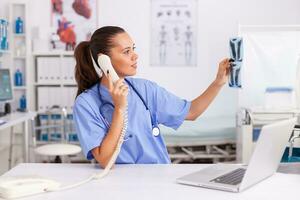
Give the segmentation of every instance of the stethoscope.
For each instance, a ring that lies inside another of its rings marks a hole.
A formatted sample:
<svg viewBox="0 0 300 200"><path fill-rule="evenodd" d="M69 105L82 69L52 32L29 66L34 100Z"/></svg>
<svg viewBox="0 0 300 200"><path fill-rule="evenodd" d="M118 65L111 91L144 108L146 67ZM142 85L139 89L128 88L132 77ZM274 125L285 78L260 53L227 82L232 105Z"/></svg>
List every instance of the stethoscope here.
<svg viewBox="0 0 300 200"><path fill-rule="evenodd" d="M160 128L159 130L157 119L156 121L156 116L151 114L151 112L148 106L143 98L133 85L127 80L125 78L125 80L128 84L138 96L141 100L143 103L147 111L149 111L151 122L152 128L152 132L153 136L158 137L160 133ZM104 120L105 125L108 129L110 128L110 124L109 123L105 117L102 111L103 107L107 105L112 106L110 107L114 108L114 105L111 103L107 101L104 101L101 95L100 90L100 84L98 84L98 95L101 102L102 103L99 109L101 115ZM128 140L128 138L126 139L124 139L124 141Z"/></svg>

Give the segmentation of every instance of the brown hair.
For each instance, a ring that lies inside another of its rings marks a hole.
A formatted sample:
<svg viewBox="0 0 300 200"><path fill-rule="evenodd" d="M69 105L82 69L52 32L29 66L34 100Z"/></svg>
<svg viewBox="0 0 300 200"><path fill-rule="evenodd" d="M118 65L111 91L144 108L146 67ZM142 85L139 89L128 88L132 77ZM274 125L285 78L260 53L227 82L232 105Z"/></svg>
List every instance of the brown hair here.
<svg viewBox="0 0 300 200"><path fill-rule="evenodd" d="M96 72L93 66L93 61L92 63L91 55L96 62L99 53L105 54L109 56L110 50L113 46L112 39L117 34L126 32L125 30L119 27L113 26L106 26L98 29L94 32L92 36L90 41L84 41L78 44L75 50L74 54L76 62L75 69L75 77L77 84L78 89L76 97L84 91L99 82L99 77ZM95 63L100 67L97 62Z"/></svg>

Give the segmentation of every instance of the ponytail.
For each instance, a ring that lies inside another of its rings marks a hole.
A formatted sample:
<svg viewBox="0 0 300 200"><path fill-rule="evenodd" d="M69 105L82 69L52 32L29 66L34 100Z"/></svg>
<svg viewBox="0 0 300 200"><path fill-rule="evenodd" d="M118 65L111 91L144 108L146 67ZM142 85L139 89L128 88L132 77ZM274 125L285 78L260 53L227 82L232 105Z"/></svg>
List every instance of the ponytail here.
<svg viewBox="0 0 300 200"><path fill-rule="evenodd" d="M86 41L82 41L84 42L79 43L75 50L74 54L76 62L75 69L75 77L78 87L77 93L76 97L82 93L82 92L91 87L99 81L99 78L93 66L92 60L91 59L90 50L89 45L90 47L90 42Z"/></svg>
<svg viewBox="0 0 300 200"><path fill-rule="evenodd" d="M124 33L126 31L120 27L112 26L106 26L96 30L93 34L90 41L84 41L78 44L75 50L74 54L76 62L75 69L75 77L78 87L78 89L76 97L86 90L94 85L99 82L99 77L93 65L92 56L96 62L97 61L97 57L99 53L109 55L111 49L114 45L111 39L116 35L120 33Z"/></svg>

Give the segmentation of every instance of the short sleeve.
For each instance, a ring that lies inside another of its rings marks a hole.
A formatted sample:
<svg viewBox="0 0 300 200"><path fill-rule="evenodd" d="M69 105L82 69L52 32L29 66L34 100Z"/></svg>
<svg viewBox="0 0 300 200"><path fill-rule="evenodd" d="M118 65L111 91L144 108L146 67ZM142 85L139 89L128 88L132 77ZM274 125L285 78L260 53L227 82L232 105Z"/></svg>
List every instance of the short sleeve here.
<svg viewBox="0 0 300 200"><path fill-rule="evenodd" d="M152 106L154 110L154 114L156 114L156 119L158 123L172 128L176 130L182 124L185 119L187 114L188 114L191 104L191 102L180 98L154 83L149 82L153 84L151 86L153 91L153 95Z"/></svg>
<svg viewBox="0 0 300 200"><path fill-rule="evenodd" d="M105 137L107 131L103 121L87 100L86 100L80 96L78 96L75 102L74 108L73 110L74 120L76 129L83 152L86 158L89 160L93 159L93 156L91 150L95 148L96 147L100 146L104 137Z"/></svg>

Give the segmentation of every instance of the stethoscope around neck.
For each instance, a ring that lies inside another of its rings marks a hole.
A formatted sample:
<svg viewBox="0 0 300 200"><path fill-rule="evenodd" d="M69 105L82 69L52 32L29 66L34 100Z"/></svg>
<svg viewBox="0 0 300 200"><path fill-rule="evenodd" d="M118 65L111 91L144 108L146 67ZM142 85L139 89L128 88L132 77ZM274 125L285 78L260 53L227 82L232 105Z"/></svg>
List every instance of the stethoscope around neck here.
<svg viewBox="0 0 300 200"><path fill-rule="evenodd" d="M125 80L127 84L128 82L128 84L138 96L143 103L147 111L149 111L151 121L152 131L153 136L157 137L160 133L160 128L159 130L158 124L156 118L156 116L151 114L151 112L148 106L143 98L140 94L130 82L126 79ZM103 99L100 92L100 84L98 84L98 95L101 102L101 104L99 110L101 115L104 120L105 125L107 128L108 130L110 127L110 125L108 121L105 117L105 116L102 111L102 108L107 105L112 106L110 107L114 108L114 106L111 102L105 101ZM124 141L128 140L130 138L124 138Z"/></svg>

